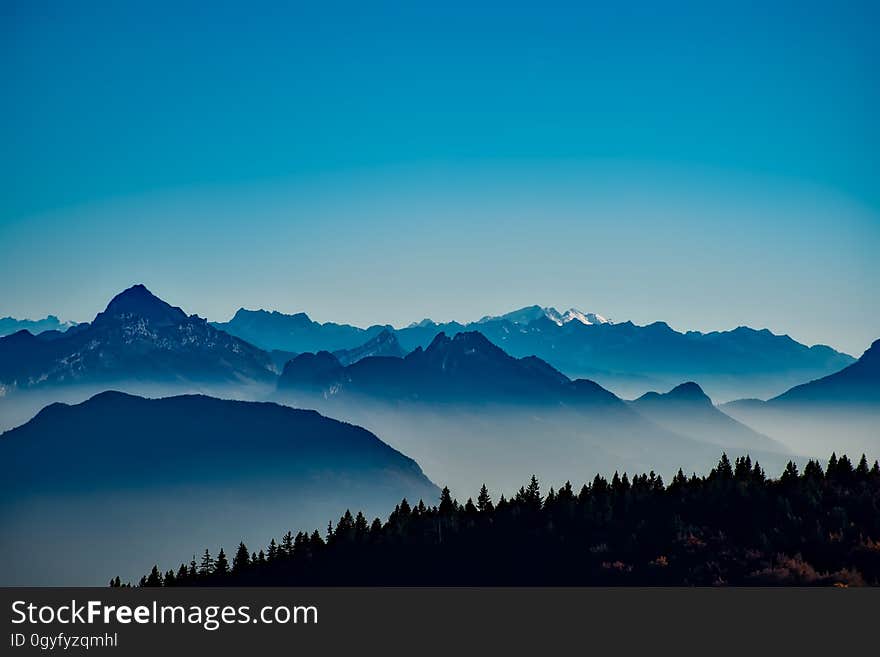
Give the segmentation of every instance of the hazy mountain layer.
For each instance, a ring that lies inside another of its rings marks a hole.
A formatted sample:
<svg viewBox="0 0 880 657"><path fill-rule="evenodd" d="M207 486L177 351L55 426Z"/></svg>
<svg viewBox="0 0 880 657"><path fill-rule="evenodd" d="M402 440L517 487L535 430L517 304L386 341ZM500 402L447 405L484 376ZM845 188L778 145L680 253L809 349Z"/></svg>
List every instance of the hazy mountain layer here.
<svg viewBox="0 0 880 657"><path fill-rule="evenodd" d="M531 306L498 316L487 316L475 323L436 323L427 319L394 331L405 353L419 347L426 348L440 331L450 335L475 329L513 356L538 356L569 376L593 379L622 397L631 398L652 390L669 388L685 380L697 380L713 399L724 401L746 396L766 398L776 395L797 384L838 371L855 360L824 345L808 347L788 337L746 327L710 333L675 331L662 321L639 327L630 322L614 323L595 313L585 313L574 309L561 313L554 309ZM213 325L267 349L282 349L297 352L335 351L355 348L390 327L374 326L364 329L342 324L312 322L304 313L293 315L241 309L230 322Z"/></svg>
<svg viewBox="0 0 880 657"><path fill-rule="evenodd" d="M22 319L18 319L11 317L4 317L0 318L0 337L14 333L22 330L26 330L34 334L40 333L46 331L54 331L63 332L77 324L74 322L61 321L58 317L49 314L47 317L39 320Z"/></svg>
<svg viewBox="0 0 880 657"><path fill-rule="evenodd" d="M243 339L266 350L277 350L297 352L314 352L322 350L332 351L355 348L380 334L386 327L376 326L364 329L344 324L314 322L304 313L289 315L275 311L255 310L240 308L229 322L212 322L211 325Z"/></svg>
<svg viewBox="0 0 880 657"><path fill-rule="evenodd" d="M425 349L418 348L404 358L370 357L345 367L330 353L302 354L288 363L279 381L279 398L360 424L380 434L388 443L417 458L431 478L448 484L455 490L468 491L484 482L504 492L533 472L549 480L582 479L602 470L630 470L658 468L664 476L673 474L679 465L703 472L717 458L718 446L728 440L731 430L720 411L714 419L715 429L720 423L728 433L701 439L683 435L647 419L628 404L590 380L573 381L536 357L515 359L474 331L449 338L442 333ZM744 428L736 441L729 441L730 453L746 453L774 467L786 462L778 445Z"/></svg>
<svg viewBox="0 0 880 657"><path fill-rule="evenodd" d="M857 362L834 374L798 386L766 402L755 399L738 400L722 406L725 412L763 432L769 433L791 447L805 453L817 455L830 450L847 451L852 454L865 453L876 458L880 455L880 340L873 343Z"/></svg>
<svg viewBox="0 0 880 657"><path fill-rule="evenodd" d="M434 499L438 492L414 461L395 450L364 429L324 417L313 411L297 410L276 404L229 401L200 396L184 396L153 400L107 391L79 405L52 404L24 425L0 436L0 519L4 559L0 571L1 584L102 584L108 565L133 574L149 566L157 552L176 557L213 543L233 545L243 538L252 542L287 528L323 528L323 522L350 507L380 512L403 497ZM59 549L64 551L65 559L57 559Z"/></svg>
<svg viewBox="0 0 880 657"><path fill-rule="evenodd" d="M756 431L727 415L712 404L710 399L696 383L690 382L679 385L667 393L649 392L630 403L639 413L653 422L680 435L686 436L700 441L716 444L725 449L750 449L788 453L790 450L780 443Z"/></svg>

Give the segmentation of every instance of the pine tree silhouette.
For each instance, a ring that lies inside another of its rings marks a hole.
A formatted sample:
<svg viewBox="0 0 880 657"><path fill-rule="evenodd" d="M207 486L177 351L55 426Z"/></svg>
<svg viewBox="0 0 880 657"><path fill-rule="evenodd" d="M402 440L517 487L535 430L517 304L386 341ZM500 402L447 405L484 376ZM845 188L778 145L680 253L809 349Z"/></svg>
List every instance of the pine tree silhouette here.
<svg viewBox="0 0 880 657"><path fill-rule="evenodd" d="M247 569L250 564L250 555L248 550L244 543L240 542L239 546L233 559L233 564L232 568L234 573L240 573Z"/></svg>
<svg viewBox="0 0 880 657"><path fill-rule="evenodd" d="M198 572L199 576L205 577L213 574L215 567L214 559L211 556L208 549L206 548L202 557Z"/></svg>
<svg viewBox="0 0 880 657"><path fill-rule="evenodd" d="M480 512L491 512L494 508L490 494L484 482L479 492L477 499L477 507Z"/></svg>

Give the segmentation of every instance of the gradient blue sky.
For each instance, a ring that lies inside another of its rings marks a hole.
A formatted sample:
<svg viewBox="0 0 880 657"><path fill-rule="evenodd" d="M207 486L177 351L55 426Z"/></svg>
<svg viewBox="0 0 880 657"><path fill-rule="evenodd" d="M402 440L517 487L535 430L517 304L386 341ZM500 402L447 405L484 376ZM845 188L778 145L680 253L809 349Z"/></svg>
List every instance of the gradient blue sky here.
<svg viewBox="0 0 880 657"><path fill-rule="evenodd" d="M860 2L424 3L309 3L283 10L278 3L72 3L0 2L0 71L4 81L0 114L0 315L90 320L118 290L139 281L170 302L211 319L226 319L240 306L307 312L318 320L403 324L426 317L467 320L533 303L580 308L640 324L661 319L680 329L727 329L746 323L860 354L880 332L880 179L878 2Z"/></svg>

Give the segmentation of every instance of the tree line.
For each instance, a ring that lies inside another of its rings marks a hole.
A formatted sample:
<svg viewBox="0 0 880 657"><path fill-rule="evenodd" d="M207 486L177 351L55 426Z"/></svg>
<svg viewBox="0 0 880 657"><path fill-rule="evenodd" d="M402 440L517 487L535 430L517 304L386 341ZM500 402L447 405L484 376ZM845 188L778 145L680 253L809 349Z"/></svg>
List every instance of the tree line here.
<svg viewBox="0 0 880 657"><path fill-rule="evenodd" d="M445 487L436 506L402 500L384 522L347 511L323 532L288 532L258 551L250 551L242 541L230 559L222 547L214 557L207 548L201 556L164 573L156 566L138 582L143 586L406 585L880 585L880 465L869 466L864 454L855 466L847 457L832 455L825 467L811 459L801 473L793 462L774 480L746 455L731 463L725 453L707 476L686 475L680 470L667 486L654 472L633 476L614 474L610 481L599 475L577 490L569 482L544 494L535 476L512 497L495 500L484 484L475 498L459 503ZM117 576L109 585L125 586Z"/></svg>

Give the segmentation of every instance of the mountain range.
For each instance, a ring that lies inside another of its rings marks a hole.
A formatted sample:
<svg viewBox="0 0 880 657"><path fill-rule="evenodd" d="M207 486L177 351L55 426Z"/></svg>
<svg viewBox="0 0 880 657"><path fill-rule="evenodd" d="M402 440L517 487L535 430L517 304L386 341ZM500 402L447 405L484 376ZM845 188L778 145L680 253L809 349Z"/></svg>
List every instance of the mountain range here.
<svg viewBox="0 0 880 657"><path fill-rule="evenodd" d="M464 324L457 322L437 323L427 319L400 329L377 325L363 329L343 324L313 322L306 314L286 315L276 312L239 310L230 322L213 325L267 349L281 349L299 353L350 349L371 340L386 330L395 334L403 352L427 348L440 331L449 335L476 330L515 357L536 355L571 377L592 379L623 397L635 397L652 390L668 388L688 380L697 380L713 399L724 401L746 397L768 398L802 382L836 372L854 362L853 358L824 345L806 346L785 335L745 327L707 333L694 331L678 332L662 321L639 327L631 322L614 323L599 315L572 309L562 313L553 308L531 306L498 316L486 316L476 322Z"/></svg>
<svg viewBox="0 0 880 657"><path fill-rule="evenodd" d="M880 453L880 340L857 361L827 347L801 345L788 337L742 327L729 332L681 333L660 322L644 326L614 322L594 313L533 306L468 324L420 322L399 330L382 324L367 328L312 322L307 316L240 310L228 324L210 323L156 297L140 284L116 295L92 322L34 333L25 329L0 338L0 429L22 425L0 437L0 550L14 556L0 570L4 583L87 583L65 579L65 565L45 554L63 535L86 572L141 572L140 555L157 556L153 535L172 536L167 553L176 555L211 541L230 545L245 537L223 534L231 525L261 537L286 526L305 527L351 508L382 509L400 499L437 496L429 477L463 493L483 485L508 493L534 473L543 481L586 480L598 472L654 470L668 480L680 468L705 473L724 450L731 458L748 453L770 471L779 471L798 454L825 457L829 451ZM714 406L714 391L775 389L791 378L794 382L765 401L750 399ZM114 536L115 565L88 550L94 535ZM260 403L188 395L169 397L185 389L256 400ZM151 399L102 390L109 388L138 392ZM638 396L620 393L637 379ZM600 373L596 376L571 374L580 370Z"/></svg>
<svg viewBox="0 0 880 657"><path fill-rule="evenodd" d="M477 331L515 357L537 356L571 378L588 378L628 399L649 391L672 388L683 381L697 381L715 401L774 397L801 383L837 372L855 361L849 356L822 345L806 346L788 337L746 327L720 332L677 332L661 321L641 327L629 322L615 323L596 313L532 306L466 324L425 320L397 330L387 324L361 328L345 324L313 322L305 313L287 315L273 311L240 309L228 323L207 322L159 300L140 284L120 293L93 322L35 334L23 330L0 339L0 392L63 383L124 380L237 381L272 382L290 359L301 353L332 352L344 366L370 355L402 356L418 348L427 349L439 333L450 335Z"/></svg>
<svg viewBox="0 0 880 657"><path fill-rule="evenodd" d="M365 329L345 324L313 322L305 313L285 314L276 311L256 310L247 310L241 307L229 322L211 322L213 327L241 338L265 350L279 350L299 353L303 352L332 351L354 348L379 335L387 327L375 325Z"/></svg>
<svg viewBox="0 0 880 657"><path fill-rule="evenodd" d="M177 383L188 381L202 381L239 383L275 381L271 357L267 353L243 340L216 329L205 321L157 298L142 285L135 285L114 297L103 312L98 314L91 323L80 324L61 333L51 331L34 335L24 329L0 339L0 385L4 391L61 384L108 383L130 380L144 380Z"/></svg>
<svg viewBox="0 0 880 657"><path fill-rule="evenodd" d="M115 392L104 392L78 405L50 404L27 423L0 436L0 520L2 524L0 580L3 584L96 584L111 568L134 574L149 565L157 552L176 556L196 550L207 541L231 546L244 538L257 539L290 528L323 529L327 517L336 517L347 508L379 512L403 498L434 500L440 493L414 462L366 430L310 412L269 403L240 402L193 395L150 400ZM51 557L63 537L64 553L77 567ZM99 554L90 548L99 536L103 549Z"/></svg>
<svg viewBox="0 0 880 657"><path fill-rule="evenodd" d="M715 408L696 384L688 384L673 394L627 403L591 380L572 380L536 356L514 358L477 331L448 336L440 332L425 350L418 347L404 357L366 357L346 367L329 351L301 354L287 363L278 383L278 399L294 405L317 408L322 412L368 428L421 463L429 475L447 482L455 490L471 490L485 481L501 490L533 472L552 480L572 479L603 468L636 470L652 460L651 468L704 468L721 448L737 454L747 452L771 466L783 465L791 453L785 446L742 425Z"/></svg>
<svg viewBox="0 0 880 657"><path fill-rule="evenodd" d="M40 333L46 331L54 331L63 332L77 324L74 322L61 321L56 315L48 315L47 317L39 320L22 319L18 319L11 317L4 317L0 318L0 337L14 333L22 330L26 330L34 334Z"/></svg>
<svg viewBox="0 0 880 657"><path fill-rule="evenodd" d="M835 373L794 387L782 394L769 400L748 399L738 400L722 405L722 410L737 419L788 444L797 446L806 453L817 454L831 446L839 451L877 455L880 451L880 340L876 340L856 362Z"/></svg>

